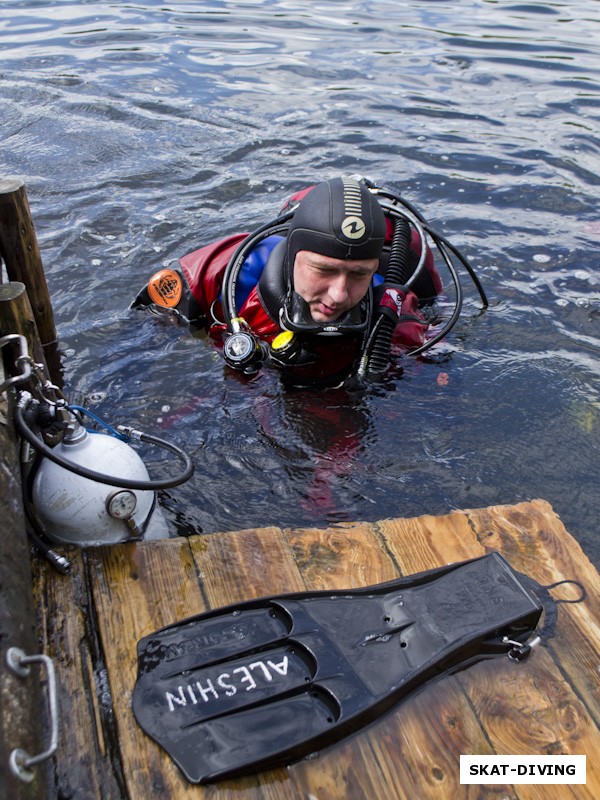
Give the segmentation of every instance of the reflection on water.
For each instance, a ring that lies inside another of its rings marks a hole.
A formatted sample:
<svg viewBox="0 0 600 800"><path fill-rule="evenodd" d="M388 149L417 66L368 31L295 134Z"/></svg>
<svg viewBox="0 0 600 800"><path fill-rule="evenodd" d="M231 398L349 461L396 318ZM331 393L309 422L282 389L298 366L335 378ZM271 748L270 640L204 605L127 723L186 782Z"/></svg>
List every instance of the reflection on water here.
<svg viewBox="0 0 600 800"><path fill-rule="evenodd" d="M319 4L288 0L187 3L9 0L0 5L1 172L25 177L64 349L67 390L94 394L95 412L171 438L193 455L198 471L193 481L162 496L174 533L413 515L541 497L548 499L597 563L600 559L594 531L600 457L598 207L599 7L593 0L564 3L486 1L410 3L341 1ZM289 392L267 371L246 382L224 372L221 360L204 339L159 319L128 311L128 304L149 274L199 245L236 230L248 230L269 218L288 194L310 182L342 173L361 173L396 186L472 259L491 299L491 309L480 315L475 297L469 296L463 319L446 342L425 359L399 364L381 385L354 392Z"/></svg>

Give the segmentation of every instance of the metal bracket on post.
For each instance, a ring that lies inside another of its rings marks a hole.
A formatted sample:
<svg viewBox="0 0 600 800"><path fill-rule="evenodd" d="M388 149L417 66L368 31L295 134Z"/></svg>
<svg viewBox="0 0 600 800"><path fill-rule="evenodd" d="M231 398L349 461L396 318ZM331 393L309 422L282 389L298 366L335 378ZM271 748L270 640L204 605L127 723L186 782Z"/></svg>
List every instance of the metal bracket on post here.
<svg viewBox="0 0 600 800"><path fill-rule="evenodd" d="M15 362L15 366L19 366L22 371L21 374L13 377L9 377L0 384L0 394L14 384L24 382L31 376L32 371L26 338L19 334L8 334L0 339L0 352L4 346L13 342L19 344L20 353Z"/></svg>
<svg viewBox="0 0 600 800"><path fill-rule="evenodd" d="M10 647L6 654L7 665L12 672L21 677L27 677L30 673L30 665L34 663L42 663L46 666L48 703L50 722L50 741L46 750L39 754L34 756L19 748L14 749L10 754L9 761L11 773L24 782L30 783L34 777L33 767L50 758L57 749L58 739L58 708L54 665L51 658L43 654L39 654L28 656L20 648Z"/></svg>

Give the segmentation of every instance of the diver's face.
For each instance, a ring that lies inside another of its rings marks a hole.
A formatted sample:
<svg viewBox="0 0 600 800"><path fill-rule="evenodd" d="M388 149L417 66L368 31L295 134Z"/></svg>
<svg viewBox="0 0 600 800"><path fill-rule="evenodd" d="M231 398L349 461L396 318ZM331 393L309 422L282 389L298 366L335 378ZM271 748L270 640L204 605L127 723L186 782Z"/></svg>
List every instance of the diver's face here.
<svg viewBox="0 0 600 800"><path fill-rule="evenodd" d="M360 302L367 292L373 276L378 266L378 259L345 260L333 258L309 251L303 250L297 253L294 264L294 291L302 297L309 306L312 319L319 323L333 322Z"/></svg>

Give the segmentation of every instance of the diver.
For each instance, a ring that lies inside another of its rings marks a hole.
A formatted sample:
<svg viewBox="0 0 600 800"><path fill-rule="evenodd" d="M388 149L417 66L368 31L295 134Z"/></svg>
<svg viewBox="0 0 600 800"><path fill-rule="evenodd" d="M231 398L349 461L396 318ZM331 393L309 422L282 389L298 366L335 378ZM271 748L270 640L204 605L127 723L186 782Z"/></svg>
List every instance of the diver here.
<svg viewBox="0 0 600 800"><path fill-rule="evenodd" d="M457 286L457 307L461 299L451 255L457 256L470 272L486 305L484 293L466 261L452 245L430 229L423 217L396 193L379 188L367 179L336 177L292 195L275 219L250 234L238 234L200 248L180 259L181 270L163 269L153 275L132 305L174 313L195 326L204 326L213 338L223 343L224 358L229 367L252 374L266 361L302 382L338 382L348 375L378 376L386 370L392 345L414 354L423 351L448 331L448 326L428 340L432 317L428 311L443 287L427 234L438 248Z"/></svg>

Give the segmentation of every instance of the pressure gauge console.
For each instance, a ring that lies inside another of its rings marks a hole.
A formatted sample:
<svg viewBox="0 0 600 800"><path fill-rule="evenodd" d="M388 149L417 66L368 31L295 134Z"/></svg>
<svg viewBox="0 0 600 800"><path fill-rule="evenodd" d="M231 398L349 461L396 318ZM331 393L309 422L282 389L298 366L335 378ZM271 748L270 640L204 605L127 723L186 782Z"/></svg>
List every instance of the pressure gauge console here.
<svg viewBox="0 0 600 800"><path fill-rule="evenodd" d="M137 500L135 493L130 490L120 489L116 489L107 496L106 503L106 507L109 515L115 519L122 520L127 520L131 518L136 510Z"/></svg>

